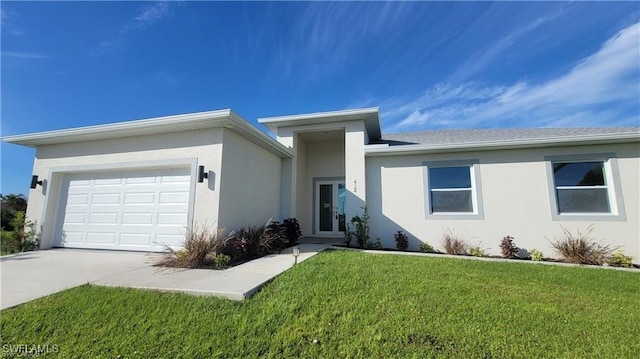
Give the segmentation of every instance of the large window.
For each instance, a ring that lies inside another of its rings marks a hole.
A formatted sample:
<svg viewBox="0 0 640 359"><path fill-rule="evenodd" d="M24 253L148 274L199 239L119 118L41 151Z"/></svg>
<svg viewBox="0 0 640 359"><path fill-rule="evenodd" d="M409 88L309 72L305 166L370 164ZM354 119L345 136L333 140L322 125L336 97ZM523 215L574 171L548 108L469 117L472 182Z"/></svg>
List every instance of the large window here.
<svg viewBox="0 0 640 359"><path fill-rule="evenodd" d="M587 156L583 155L576 156L552 157L547 158L547 166L550 177L550 198L552 202L552 214L555 220L568 219L598 219L598 215L605 219L610 220L618 218L624 218L622 198L619 193L619 183L616 160L611 153Z"/></svg>
<svg viewBox="0 0 640 359"><path fill-rule="evenodd" d="M450 216L454 218L478 218L482 215L479 200L479 174L477 161L444 161L440 162L425 162L426 169L427 215L440 218L444 216Z"/></svg>

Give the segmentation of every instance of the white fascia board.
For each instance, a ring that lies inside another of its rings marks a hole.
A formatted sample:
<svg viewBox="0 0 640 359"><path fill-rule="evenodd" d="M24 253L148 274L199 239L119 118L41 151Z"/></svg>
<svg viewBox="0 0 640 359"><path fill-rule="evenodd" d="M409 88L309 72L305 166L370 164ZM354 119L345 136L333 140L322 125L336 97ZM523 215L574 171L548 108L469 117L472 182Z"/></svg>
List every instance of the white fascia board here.
<svg viewBox="0 0 640 359"><path fill-rule="evenodd" d="M225 128L226 128L245 138L259 146L272 152L282 158L294 158L294 153L292 149L284 145L251 124L239 116L232 112L229 117L229 122L225 124Z"/></svg>
<svg viewBox="0 0 640 359"><path fill-rule="evenodd" d="M191 129L202 129L222 126L232 113L230 109L176 115L107 124L66 129L19 135L8 136L1 138L4 142L34 147L42 145L88 141L115 138L183 131Z"/></svg>
<svg viewBox="0 0 640 359"><path fill-rule="evenodd" d="M287 127L303 125L318 124L323 124L337 122L360 120L364 120L366 128L370 138L380 138L381 134L380 126L379 107L366 108L346 110L322 112L305 114L281 116L264 118L259 118L258 122L262 124L274 132L277 132L277 128L282 127Z"/></svg>
<svg viewBox="0 0 640 359"><path fill-rule="evenodd" d="M382 146L374 145L365 146L365 155L370 156L384 156L405 155L425 153L463 152L468 151L480 151L528 148L558 146L558 147L583 145L640 142L640 132L630 133L606 134L550 138L518 140L512 140L485 142L467 143L454 143L430 145L403 145L380 147Z"/></svg>
<svg viewBox="0 0 640 359"><path fill-rule="evenodd" d="M270 124L294 122L304 120L319 119L317 120L326 119L330 119L338 117L356 116L360 115L377 114L379 110L377 106L370 108L366 108L346 110L322 112L305 114L292 115L272 117L262 118L258 118L258 122L265 125Z"/></svg>

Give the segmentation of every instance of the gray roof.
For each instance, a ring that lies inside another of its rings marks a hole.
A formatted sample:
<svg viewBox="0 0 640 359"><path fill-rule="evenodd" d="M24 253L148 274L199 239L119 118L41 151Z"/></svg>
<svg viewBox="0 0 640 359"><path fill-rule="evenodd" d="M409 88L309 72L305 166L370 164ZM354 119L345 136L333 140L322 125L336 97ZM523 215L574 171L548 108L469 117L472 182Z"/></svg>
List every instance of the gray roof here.
<svg viewBox="0 0 640 359"><path fill-rule="evenodd" d="M453 144L503 141L512 141L556 138L561 139L567 137L620 134L631 134L636 133L640 137L640 127L600 127L598 128L505 128L483 129L445 129L426 131L389 134L384 134L381 139L370 144L387 144L391 146L419 144L424 145Z"/></svg>

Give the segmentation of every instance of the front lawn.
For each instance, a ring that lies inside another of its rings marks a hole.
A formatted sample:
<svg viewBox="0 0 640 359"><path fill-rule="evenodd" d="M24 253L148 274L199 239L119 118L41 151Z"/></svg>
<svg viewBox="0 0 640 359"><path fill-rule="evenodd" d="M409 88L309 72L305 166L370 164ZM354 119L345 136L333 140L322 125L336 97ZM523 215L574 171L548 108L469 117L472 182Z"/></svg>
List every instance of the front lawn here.
<svg viewBox="0 0 640 359"><path fill-rule="evenodd" d="M3 354L8 357L8 344L47 345L63 357L147 358L152 357L235 357L322 357L326 358L369 357L550 358L635 358L640 351L640 274L621 271L515 263L499 263L442 258L381 255L335 250L321 253L279 276L252 299L243 302L159 292L108 288L86 285L3 311L0 318Z"/></svg>

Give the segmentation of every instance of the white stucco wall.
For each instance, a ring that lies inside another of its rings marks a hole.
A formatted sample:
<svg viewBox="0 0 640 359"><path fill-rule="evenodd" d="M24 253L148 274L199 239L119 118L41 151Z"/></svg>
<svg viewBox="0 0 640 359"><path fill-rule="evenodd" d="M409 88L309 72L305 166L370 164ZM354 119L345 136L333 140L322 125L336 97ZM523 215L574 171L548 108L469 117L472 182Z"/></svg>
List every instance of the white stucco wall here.
<svg viewBox="0 0 640 359"><path fill-rule="evenodd" d="M640 146L635 144L581 146L481 152L379 157L367 157L366 163L367 183L367 203L371 218L371 240L380 237L386 247L395 247L393 235L397 230L402 230L409 235L411 248L417 249L422 240L441 250L442 230L449 228L468 240L471 245L479 245L491 254L500 254L499 242L507 233L515 238L515 242L519 247L542 250L545 256L558 257L547 239L561 234L560 224L574 232L578 228L584 231L591 223L595 225L593 236L615 246L619 246L629 255L635 257L634 262L639 262L640 254L640 207L640 161L638 157ZM592 154L598 153L616 153L621 187L614 190L623 192L626 221L591 220L552 220L545 156ZM425 187L423 161L479 160L484 219L426 219Z"/></svg>
<svg viewBox="0 0 640 359"><path fill-rule="evenodd" d="M95 141L42 146L37 149L32 173L47 181L46 188L42 186L30 190L27 217L42 227L42 248L48 248L52 245L55 217L62 178L65 173L72 173L116 170L125 168L128 170L188 167L195 173L196 165L204 165L208 171L219 175L221 168L222 144L222 131L218 129L203 130ZM197 178L193 178L194 204L190 210L192 220L201 223L215 223L218 217L219 188L212 183L196 183Z"/></svg>
<svg viewBox="0 0 640 359"><path fill-rule="evenodd" d="M261 225L266 224L268 220L281 221L280 214L281 166L281 158L230 131L225 129L223 134L222 163L220 186L220 210L218 218L218 225L230 231L248 225Z"/></svg>
<svg viewBox="0 0 640 359"><path fill-rule="evenodd" d="M299 220L304 235L312 235L314 222L313 215L313 198L314 194L313 179L321 177L345 177L345 182L347 189L347 219L362 212L361 207L364 202L366 193L365 178L364 149L367 139L365 128L363 121L346 121L331 123L281 127L277 128L277 139L286 146L292 146L296 154L291 167L291 172L286 172L292 179L291 193L293 193L291 214ZM306 141L298 134L306 133L332 131L345 131L345 137L341 144L335 141L323 142Z"/></svg>

